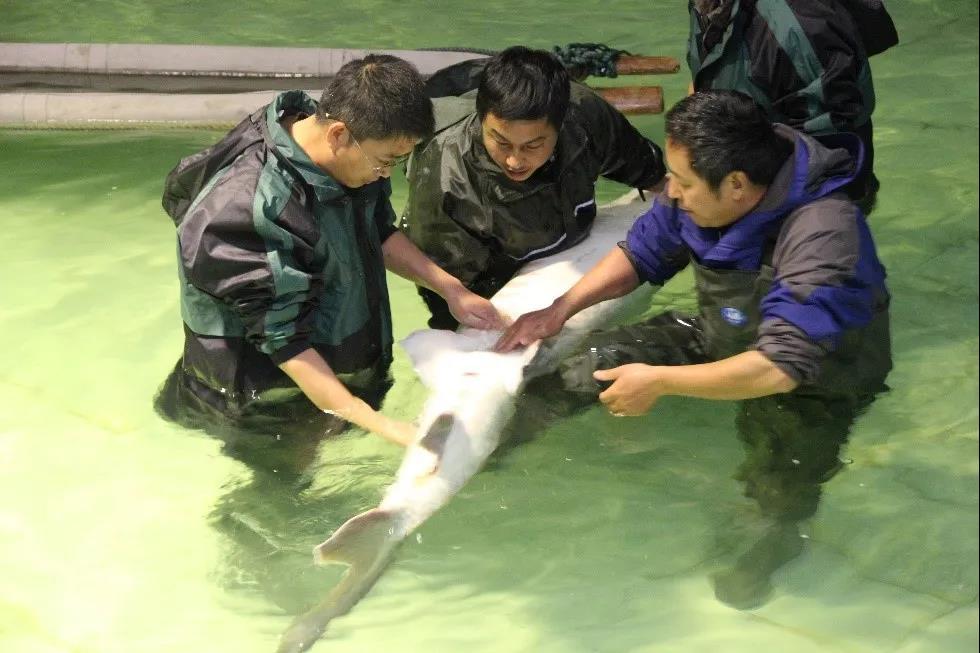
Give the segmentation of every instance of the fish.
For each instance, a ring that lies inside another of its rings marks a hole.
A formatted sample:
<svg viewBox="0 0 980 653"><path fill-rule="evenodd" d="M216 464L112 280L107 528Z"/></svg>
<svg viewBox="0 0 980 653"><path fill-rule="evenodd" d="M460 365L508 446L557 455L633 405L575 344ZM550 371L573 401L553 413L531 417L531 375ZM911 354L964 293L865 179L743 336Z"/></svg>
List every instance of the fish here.
<svg viewBox="0 0 980 653"><path fill-rule="evenodd" d="M407 449L393 483L387 489L379 505L348 520L313 551L316 565L345 564L349 569L321 602L295 619L281 637L277 653L303 653L321 637L332 620L343 615L368 593L391 561L399 544L450 499L477 473L498 445L524 385L535 377L552 372L563 358L572 353L590 331L626 318L646 308L655 288L645 283L626 296L601 302L574 315L558 335L513 352L499 353L491 351L501 332L462 328L457 331L425 329L411 333L400 342L429 393L418 419L418 439ZM490 299L502 314L513 318L546 307L573 285L623 238L636 217L647 207L634 191L600 208L588 237L569 249L528 263Z"/></svg>

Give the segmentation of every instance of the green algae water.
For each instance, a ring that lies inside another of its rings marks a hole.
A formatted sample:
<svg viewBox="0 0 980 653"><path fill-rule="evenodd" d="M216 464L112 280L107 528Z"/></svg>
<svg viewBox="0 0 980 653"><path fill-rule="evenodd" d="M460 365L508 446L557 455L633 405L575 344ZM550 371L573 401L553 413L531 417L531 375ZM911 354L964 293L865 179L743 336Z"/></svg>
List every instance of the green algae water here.
<svg viewBox="0 0 980 653"><path fill-rule="evenodd" d="M819 511L804 526L806 552L774 575L770 601L754 611L736 611L715 600L708 576L729 562L759 526L757 516L732 475L742 457L730 404L667 397L646 418L616 419L597 407L506 445L453 501L406 542L377 586L348 616L335 621L314 652L426 651L433 653L866 652L937 653L976 651L978 631L978 9L966 0L889 1L903 44L872 60L878 96L875 118L879 205L870 222L889 276L895 367L886 392L858 419L843 457L849 464L826 485ZM6 653L270 653L293 615L314 604L339 577L339 568L313 568L310 551L348 517L375 504L400 463L399 450L355 429L323 443L302 483L251 468L228 454L217 440L164 423L152 412L151 398L179 355L181 344L172 224L159 206L162 179L178 158L214 142L221 134L201 131L0 131L0 330L4 341L0 382L0 650ZM688 21L682 0L591 3L446 2L259 3L92 1L67 9L62 2L0 0L0 41L143 42L394 48L538 46L597 40L639 53L683 56ZM426 394L399 351L385 411L408 420L417 414ZM425 312L409 283L390 279L397 338L424 326ZM692 307L689 276L683 275L659 293L650 311ZM689 79L682 73L640 81L663 84L667 106L681 97ZM643 133L662 142L662 117L636 119ZM405 201L405 181L395 178L395 208ZM615 198L621 188L603 183L599 201Z"/></svg>

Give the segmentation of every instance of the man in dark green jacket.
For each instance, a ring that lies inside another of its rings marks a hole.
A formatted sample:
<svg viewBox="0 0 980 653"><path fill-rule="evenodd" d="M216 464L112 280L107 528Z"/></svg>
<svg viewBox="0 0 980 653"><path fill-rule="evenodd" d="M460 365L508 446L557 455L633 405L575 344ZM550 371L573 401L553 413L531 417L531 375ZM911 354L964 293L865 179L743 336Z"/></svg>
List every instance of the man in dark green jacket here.
<svg viewBox="0 0 980 653"><path fill-rule="evenodd" d="M560 62L550 53L514 46L493 57L466 62L436 74L428 83L431 95L464 95L436 98L437 134L415 149L407 171L410 186L403 224L408 237L436 262L481 296L490 297L527 261L568 248L585 238L596 215L594 185L599 175L639 189L654 187L665 175L661 149L638 132L627 119L587 87L572 83ZM452 329L458 325L443 301L424 287L419 291L432 312L431 327Z"/></svg>
<svg viewBox="0 0 980 653"><path fill-rule="evenodd" d="M766 112L769 119L815 136L845 131L858 134L864 146L863 163L856 178L846 190L867 214L873 207L879 185L873 170L874 158L872 115L875 105L875 95L868 57L883 51L899 41L894 25L880 0L689 0L690 28L687 59L692 74L692 91L735 90L751 96Z"/></svg>
<svg viewBox="0 0 980 653"><path fill-rule="evenodd" d="M314 433L337 426L338 417L404 445L413 437L413 427L375 412L387 385L392 343L390 306L386 287L385 268L429 288L446 299L454 315L467 325L486 328L500 325L495 309L429 260L393 225L395 215L390 203L389 171L433 130L432 108L418 73L410 64L394 57L373 55L343 65L318 104L301 91L286 92L247 118L213 147L183 159L168 176L163 203L177 226L181 307L185 336L184 354L156 400L161 415L190 427L222 431L224 426L274 434L308 425Z"/></svg>

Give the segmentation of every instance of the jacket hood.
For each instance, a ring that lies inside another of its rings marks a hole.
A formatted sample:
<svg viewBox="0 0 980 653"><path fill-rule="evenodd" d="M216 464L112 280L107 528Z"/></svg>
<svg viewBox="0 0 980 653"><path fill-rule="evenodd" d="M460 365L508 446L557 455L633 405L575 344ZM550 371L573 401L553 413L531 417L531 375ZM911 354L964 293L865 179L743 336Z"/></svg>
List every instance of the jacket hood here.
<svg viewBox="0 0 980 653"><path fill-rule="evenodd" d="M794 149L779 171L756 209L744 216L720 233L715 229L699 228L688 216L684 222L685 239L701 260L719 262L725 261L737 268L752 268L762 254L761 245L777 233L784 218L798 208L837 191L854 179L863 159L863 146L856 135L845 133L816 137L807 135L777 123L775 128L780 136L793 141Z"/></svg>
<svg viewBox="0 0 980 653"><path fill-rule="evenodd" d="M329 201L345 194L344 188L334 179L317 166L296 142L280 122L284 117L295 115L304 117L314 115L317 109L317 103L303 91L288 91L279 94L267 107L265 118L265 130L268 135L270 149L286 168L299 175L300 179L312 188L320 201Z"/></svg>
<svg viewBox="0 0 980 653"><path fill-rule="evenodd" d="M163 207L178 226L201 193L244 153L255 148L264 148L267 156L274 156L290 174L314 193L322 201L334 199L346 193L342 186L314 164L279 122L283 117L291 115L313 115L318 105L303 91L288 91L278 94L273 102L249 115L219 141L202 151L183 158L169 174L164 184Z"/></svg>
<svg viewBox="0 0 980 653"><path fill-rule="evenodd" d="M793 152L777 174L757 210L765 212L775 211L789 212L797 207L834 192L852 181L863 163L863 145L858 136L848 133L840 133L817 136L808 135L781 124L773 126L780 136L794 143Z"/></svg>
<svg viewBox="0 0 980 653"><path fill-rule="evenodd" d="M702 45L705 51L710 51L730 33L730 27L738 8L738 0L693 0L692 4L697 16L702 32Z"/></svg>

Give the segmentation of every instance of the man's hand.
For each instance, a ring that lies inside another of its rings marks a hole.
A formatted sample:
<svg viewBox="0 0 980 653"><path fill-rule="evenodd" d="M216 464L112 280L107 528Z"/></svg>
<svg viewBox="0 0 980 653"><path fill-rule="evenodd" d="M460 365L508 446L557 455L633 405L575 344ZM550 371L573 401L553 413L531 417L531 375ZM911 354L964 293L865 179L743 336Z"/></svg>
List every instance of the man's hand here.
<svg viewBox="0 0 980 653"><path fill-rule="evenodd" d="M488 300L477 295L465 287L461 281L438 266L423 253L400 231L389 236L382 246L386 268L395 273L435 292L445 299L454 318L462 325L485 330L505 328L506 323L497 310Z"/></svg>
<svg viewBox="0 0 980 653"><path fill-rule="evenodd" d="M643 364L629 364L607 370L597 370L593 375L596 380L613 382L611 386L601 393L598 398L608 409L610 413L616 416L639 416L647 413L664 393L662 368Z"/></svg>
<svg viewBox="0 0 980 653"><path fill-rule="evenodd" d="M472 292L460 284L452 291L447 293L446 300L452 315L461 325L474 328L488 330L503 330L506 326L506 321L490 301Z"/></svg>
<svg viewBox="0 0 980 653"><path fill-rule="evenodd" d="M547 308L525 314L512 324L502 335L494 347L494 352L505 353L521 346L527 346L537 341L557 334L568 319L565 311L556 303Z"/></svg>

